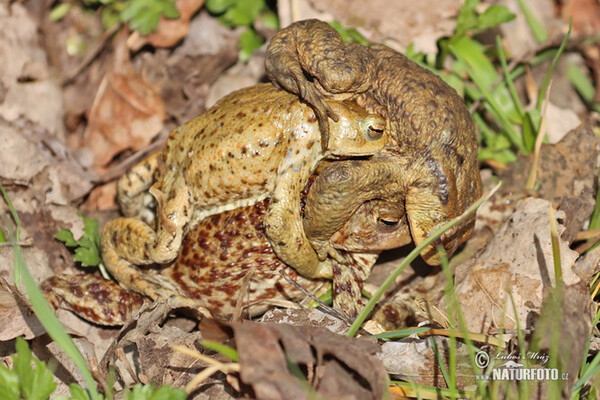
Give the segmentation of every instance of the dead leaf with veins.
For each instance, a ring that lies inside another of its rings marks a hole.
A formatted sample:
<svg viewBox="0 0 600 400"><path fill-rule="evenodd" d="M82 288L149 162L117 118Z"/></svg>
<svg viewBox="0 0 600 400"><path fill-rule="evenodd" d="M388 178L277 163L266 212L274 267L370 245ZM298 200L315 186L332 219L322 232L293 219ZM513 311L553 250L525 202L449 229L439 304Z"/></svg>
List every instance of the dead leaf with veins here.
<svg viewBox="0 0 600 400"><path fill-rule="evenodd" d="M469 331L486 333L501 327L505 329L516 329L516 319L518 318L522 330L531 328L532 318L540 312L544 289L555 285L554 278L554 266L550 234L550 202L542 199L528 198L518 204L517 209L514 213L477 256L458 266L455 273L455 290L466 320L466 325ZM566 285L576 283L580 280L573 271L573 266L578 254L570 249L567 242L559 237L559 242L563 281ZM512 294L517 312L515 316L509 294ZM558 224L559 235L565 230L564 225ZM556 218L564 218L564 213L556 212ZM444 299L440 308L446 308Z"/></svg>
<svg viewBox="0 0 600 400"><path fill-rule="evenodd" d="M89 115L89 121L84 136L86 146L94 153L94 167L100 171L110 162L115 155L127 149L138 151L147 147L153 138L161 131L165 117L165 109L162 99L152 86L136 73L130 63L127 46L121 40L117 45L113 68L106 74L99 87Z"/></svg>

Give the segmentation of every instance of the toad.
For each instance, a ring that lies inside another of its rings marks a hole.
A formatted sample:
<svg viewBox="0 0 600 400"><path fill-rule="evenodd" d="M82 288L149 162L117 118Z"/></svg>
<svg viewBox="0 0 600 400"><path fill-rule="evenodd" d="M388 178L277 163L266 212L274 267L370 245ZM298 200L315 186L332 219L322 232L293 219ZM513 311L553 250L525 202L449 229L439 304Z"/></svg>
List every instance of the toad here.
<svg viewBox="0 0 600 400"><path fill-rule="evenodd" d="M461 97L439 77L383 44L364 45L343 43L341 37L330 25L318 20L307 20L295 23L278 32L269 44L265 63L267 74L276 85L298 95L314 109L325 135L331 122L339 118L328 104L329 99L352 99L369 111L386 117L387 128L393 141L382 153L399 154L412 160L407 164L405 205L412 236L417 246L442 225L463 212L482 194L477 157L477 142L474 124ZM348 207L331 207L332 212L319 216L319 226L328 228L313 244L322 260L326 256L328 245L326 240L360 203L360 196L352 182L364 179L366 169L348 169L343 176L333 177L330 188L337 187L338 191L326 190L331 197L321 199L332 204L338 201ZM440 240L424 249L421 255L428 264L436 265L440 262L436 248L441 243L450 255L471 235L475 220L474 215L464 223L445 233ZM341 181L349 183L342 188L339 187Z"/></svg>
<svg viewBox="0 0 600 400"><path fill-rule="evenodd" d="M265 235L277 257L305 277L332 277L332 260L319 259L303 230L299 194L320 160L372 155L382 150L388 141L383 118L366 112L351 101L326 102L339 118L330 128L326 148L322 148L318 123L311 108L299 101L297 97L268 84L261 84L227 95L205 113L171 132L163 151L136 166L118 182L119 202L126 217L109 222L102 231L102 258L108 270L114 278L127 288L156 298L168 283L147 273L133 280L131 270L136 265L171 262L178 254L185 234L200 221L212 215L255 204L269 197L270 201L264 216ZM142 220L143 198L147 190L156 198L157 214L154 228Z"/></svg>
<svg viewBox="0 0 600 400"><path fill-rule="evenodd" d="M165 268L129 269L128 280L143 282L135 287L138 293L130 292L113 282L91 274L69 275L57 275L44 282L42 289L55 308L60 307L70 309L91 322L106 325L122 325L140 308L143 295L154 299L176 297L179 305L206 308L212 316L231 317L238 302L248 305L248 315L255 316L283 300L298 301L306 295L281 277L280 271L284 270L307 290L315 291L325 280L304 278L288 267L277 257L265 234L263 224L268 208L269 199L264 199L256 204L222 212L202 220L186 235L178 259ZM351 317L355 317L361 306L360 295L363 284L380 251L405 245L411 241L401 198L402 176L397 176L385 195L373 187L369 193L378 198L365 201L331 238L331 242L345 257L345 263L334 262L333 269L334 306ZM326 166L310 189L322 192L322 187L328 187L327 176L338 175L338 168L348 168L347 161L335 161ZM148 274L154 282L162 282L159 289L147 285L150 290L142 290ZM377 170L397 169L397 162L380 164ZM313 200L307 199L304 211L314 207ZM240 298L241 290L246 291L246 297ZM306 198L307 186L301 195Z"/></svg>

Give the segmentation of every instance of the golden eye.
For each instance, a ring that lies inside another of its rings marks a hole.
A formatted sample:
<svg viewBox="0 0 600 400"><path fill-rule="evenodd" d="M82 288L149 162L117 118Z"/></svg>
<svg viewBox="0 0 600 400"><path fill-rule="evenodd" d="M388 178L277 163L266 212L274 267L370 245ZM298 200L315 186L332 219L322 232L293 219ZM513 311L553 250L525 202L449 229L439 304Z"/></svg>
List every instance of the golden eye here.
<svg viewBox="0 0 600 400"><path fill-rule="evenodd" d="M384 120L383 120L378 116L371 116L366 120L367 126L367 133L368 139L373 140L377 140L381 139L385 130L386 125Z"/></svg>
<svg viewBox="0 0 600 400"><path fill-rule="evenodd" d="M396 218L390 217L388 218L378 218L378 223L386 227L392 227L396 226L399 222L399 218Z"/></svg>

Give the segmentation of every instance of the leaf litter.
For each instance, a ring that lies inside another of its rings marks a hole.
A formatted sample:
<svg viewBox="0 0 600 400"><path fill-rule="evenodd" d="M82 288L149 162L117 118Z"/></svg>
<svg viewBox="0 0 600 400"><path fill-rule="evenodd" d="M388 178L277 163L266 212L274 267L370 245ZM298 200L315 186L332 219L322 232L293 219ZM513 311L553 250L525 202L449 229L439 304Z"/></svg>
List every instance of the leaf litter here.
<svg viewBox="0 0 600 400"><path fill-rule="evenodd" d="M236 63L238 32L226 29L204 11L197 12L203 1L178 1L180 20L163 20L157 33L148 37L108 38L94 61L63 88L54 79L47 58L65 77L84 56L66 57L64 48L54 48L48 59L39 43L36 22L22 4L0 5L0 19L5 27L0 34L0 51L12 56L0 68L0 133L5 148L0 165L0 178L9 191L22 221L23 236L33 244L23 248L25 259L39 281L55 273L74 271L72 256L52 237L65 226L79 239L84 227L75 210L97 182L98 173L103 173L154 142L160 142L171 128L200 113L227 91L257 82L262 76L261 51L255 54L256 68ZM568 248L591 215L597 186L598 156L597 121L588 120L556 143L541 145L537 198L521 192L531 167L531 157L522 156L504 172L494 171L506 182L503 191L479 212L477 232L461 254L454 258L456 288L468 326L474 332L495 332L499 327L514 328L518 319L522 328L534 331L540 348L548 352L547 319L556 310L542 306L548 299L544 289L554 286L549 227L549 207L558 209L561 263L566 287L561 324L565 344L558 350L562 357L571 349L580 349L590 335L592 311L586 283L597 270L599 250L593 250L581 258ZM389 373L439 387L442 380L429 340L415 337L381 345L363 340L348 339L312 326L325 326L343 334L344 325L317 310L280 310L271 312L262 319L279 324L242 322L223 325L221 339L238 349L241 369L239 375L217 375L202 384L194 398L232 398L227 382L260 398L297 398L291 394L306 395L307 391L292 365L296 364L309 385L325 398L345 395L380 398ZM162 327L143 320L152 310L142 313L139 322L124 333L92 327L65 313L60 316L81 332L81 347L94 368L108 347L114 356L120 352L109 346L129 335L128 343L135 345L139 361L125 355L118 358L122 378L139 363L140 373L128 379L184 386L206 365L175 352L168 345L175 343L218 357L198 344L209 336L205 327L190 333L195 324L174 318ZM426 321L440 325L444 319L422 311L433 307L444 311L444 303L438 294L446 283L438 270L425 270L416 263L414 269L405 273L378 313L380 322L394 328ZM366 12L361 32L376 41L388 39L404 45L416 40L426 50L453 27L453 4L415 20L407 39ZM52 348L37 326L17 289L2 282L2 319L17 315L24 317L3 333L3 341L23 334L42 347ZM356 21L351 8L307 1L304 6L311 12L328 12L342 22ZM0 246L0 274L12 281L12 249ZM46 358L59 357L64 382L82 381L54 348ZM110 200L92 200L90 209L111 208L111 189L107 186L95 195ZM383 255L389 262L376 267L370 285L378 285L377 273L396 263L402 250ZM555 113L564 133L577 122L570 110ZM575 378L581 360L571 358L564 361L564 368ZM527 42L517 35L513 40L509 35L520 31L505 26L508 43L517 46ZM531 40L526 47L515 47L513 53L523 54L539 47ZM583 2L572 1L575 16L585 16ZM437 348L447 349L447 338L436 337ZM512 292L518 314L513 314L507 289ZM85 35L92 42L99 40L92 27ZM548 18L550 34L559 25L555 19ZM44 106L32 107L40 97L45 99ZM149 45L168 48L144 52ZM167 315L171 308L166 306L157 313ZM466 356L461 344L458 358ZM28 154L28 162L23 163L21 154ZM469 385L466 374L460 386ZM427 24L434 16L439 23ZM589 51L586 59L595 60Z"/></svg>

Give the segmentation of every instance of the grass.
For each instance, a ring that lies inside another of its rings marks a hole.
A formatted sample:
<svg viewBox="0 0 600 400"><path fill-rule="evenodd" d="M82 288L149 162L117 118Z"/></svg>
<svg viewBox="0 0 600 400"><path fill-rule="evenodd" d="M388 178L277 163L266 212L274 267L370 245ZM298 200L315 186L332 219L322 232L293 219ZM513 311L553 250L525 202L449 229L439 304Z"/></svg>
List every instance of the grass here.
<svg viewBox="0 0 600 400"><path fill-rule="evenodd" d="M479 160L505 165L515 160L517 152L527 154L533 152L536 143L544 133L542 123L542 106L549 90L552 74L559 58L564 52L571 28L558 48L542 51L527 63L510 65L500 37L496 37L494 45L484 45L475 38L477 33L512 20L515 16L505 8L493 6L480 13L476 11L480 0L466 0L460 11L455 31L451 37L441 39L439 43L440 52L436 55L415 53L409 49L408 55L420 64L434 71L464 96L467 105L473 112L473 119L481 131ZM459 341L466 344L473 375L489 375L493 364L483 371L478 367L476 357L475 334L468 332L454 288L446 256L442 254L442 268L448 283L444 293L453 324L447 332L449 338L448 367L445 363L443 355L432 339L432 344L448 390L403 382L392 382L406 396L417 398L496 398L500 390L500 384L478 381L475 390L459 390L457 372L457 348ZM5 191L1 189L15 221L15 231L7 235L12 242L15 256L15 281L23 285L40 320L53 339L61 346L82 372L87 385L87 390L75 385L71 388L72 398L101 399L91 374L83 358L50 309L26 267L18 243L20 239L19 219ZM210 1L206 6L227 25L248 27L240 41L240 58L247 59L252 51L263 43L252 25L262 12L275 28L279 22L261 0L259 7L248 1ZM354 336L377 302L411 261L415 259L423 248L431 243L447 229L459 222L464 215L447 224L414 250L394 271L372 297L350 328L347 335ZM158 15L176 17L169 1L153 0L152 16L144 15L141 1L131 1L132 8L126 13L120 8L117 13L124 20L138 22L140 31L155 29ZM528 68L552 60L542 84L530 104L522 104L514 83ZM594 87L588 76L578 67L570 64L567 74L573 85L590 110L600 111L600 105L594 101ZM578 398L584 393L591 378L600 373L600 353L592 357L584 357L571 397ZM562 276L555 219L551 217L556 297L560 301ZM542 44L549 36L523 0L518 0L519 5L537 41ZM555 367L560 366L558 358L559 329L553 325L549 365ZM430 328L417 328L376 335L381 340L392 340L414 334L422 334ZM130 398L140 399L154 392L154 388L139 386L130 391ZM525 337L517 319L517 335L518 347L524 361L527 345ZM600 229L600 192L590 223L590 229ZM528 399L532 390L527 382L518 382L516 398ZM336 27L349 40L361 42L362 38L358 32ZM15 381L15 375L3 370L0 374L0 391L4 380L8 386ZM212 343L206 345L235 359L236 354L231 349ZM58 19L68 11L69 3L59 3L52 18ZM95 261L93 251L95 239L88 245L77 245L89 250L84 261ZM27 360L27 352L19 340L17 354ZM550 393L555 398L561 389L559 381ZM45 367L36 363L40 376L45 376ZM595 398L597 389L591 388L586 398ZM126 4L115 0L110 0L101 4ZM483 199L470 208L467 213L474 212ZM596 327L600 318L599 310L593 323ZM7 239L0 229L0 242ZM75 245L74 238L65 237L68 242ZM589 337L586 348L588 354L591 341ZM512 307L516 315L516 306L513 300Z"/></svg>
<svg viewBox="0 0 600 400"><path fill-rule="evenodd" d="M467 0L461 10L454 35L439 41L440 54L432 56L413 52L410 48L407 55L420 64L436 73L465 97L465 102L472 112L473 118L480 130L480 160L493 162L494 165L505 165L515 160L517 152L527 154L534 151L545 135L542 113L551 85L552 75L559 59L564 52L571 32L571 24L559 47L545 50L536 55L529 63L509 63L500 37L496 37L494 47L480 43L474 35L485 27L496 26L511 19L509 14L496 10L496 14L487 25L481 23L475 9L478 2ZM445 293L448 308L447 312L457 324L449 329L449 345L446 363L442 362L443 356L431 342L448 389L441 391L436 388L408 383L393 382L402 388L404 395L413 398L476 398L489 399L498 398L501 389L511 398L528 399L534 389L527 381L518 381L516 394L507 384L503 386L498 382L484 383L478 380L476 390L467 393L458 391L456 374L457 340L462 340L468 349L474 375L491 373L493 364L485 371L480 371L476 364L474 356L477 349L471 340L475 335L466 331L464 320L454 290L451 274L445 261L442 265L448 284ZM527 68L551 61L542 83L528 105L523 103L517 92L515 80L525 74ZM574 87L591 110L600 111L600 106L593 101L594 87L588 76L580 69L571 65L567 73ZM600 354L588 358L590 337L578 378L570 398L579 398L584 392L584 387L592 377L600 373ZM557 315L561 314L562 279L556 222L551 210L550 224L556 286L553 297ZM519 4L537 42L542 43L547 40L548 34L523 0ZM556 324L552 325L551 342L549 350L549 367L560 368L559 357L560 327L556 325L561 318L555 318ZM369 312L380 296L396 278L408 263L402 262L368 303L365 312ZM517 323L517 339L520 356L528 364L526 355L527 341L518 320ZM600 228L600 192L590 224L590 230ZM553 398L560 397L563 381L549 382L549 395ZM348 334L353 335L366 316L360 315ZM580 398L596 399L596 389L587 387L588 393ZM600 310L592 324L596 326L600 317ZM516 305L512 302L513 311L516 316ZM600 283L600 273L594 278ZM462 339L456 339L459 332ZM407 257L412 260L414 253Z"/></svg>
<svg viewBox="0 0 600 400"><path fill-rule="evenodd" d="M84 378L87 388L83 388L77 384L70 385L72 399L99 400L106 399L98 391L95 381L81 353L74 343L71 337L57 319L31 274L22 256L21 248L18 244L20 240L20 220L4 187L0 183L0 190L13 218L15 226L14 232L8 233L14 252L14 274L17 287L22 283L33 310L48 334L73 362L79 370ZM31 353L22 339L18 337L17 344L17 360L26 360L27 368L21 367L15 362L14 370L0 369L0 399L45 399L54 391L56 384L48 377L45 364L31 356ZM183 400L187 396L184 391L164 386L157 388L152 385L137 385L130 391L126 391L125 398L132 400L160 399L169 400ZM37 367L33 375L29 365L33 361ZM106 393L112 393L111 389Z"/></svg>

